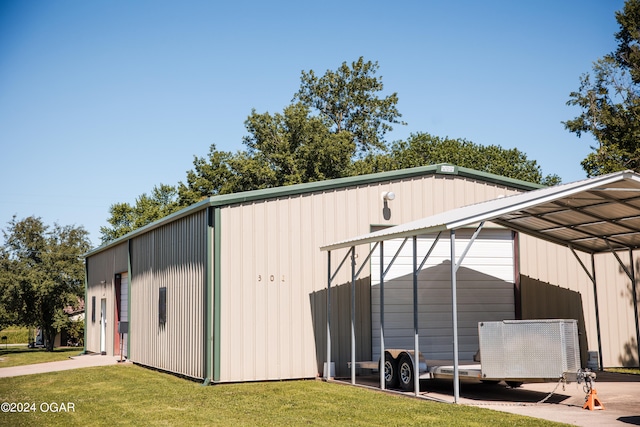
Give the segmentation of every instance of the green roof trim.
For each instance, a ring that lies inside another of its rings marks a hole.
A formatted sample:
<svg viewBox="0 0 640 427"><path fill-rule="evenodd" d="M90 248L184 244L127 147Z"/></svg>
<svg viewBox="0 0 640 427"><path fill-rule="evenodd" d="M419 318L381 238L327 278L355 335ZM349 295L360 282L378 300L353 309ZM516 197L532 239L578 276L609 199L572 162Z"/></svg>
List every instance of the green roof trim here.
<svg viewBox="0 0 640 427"><path fill-rule="evenodd" d="M428 175L455 175L528 191L546 187L544 185L532 183L444 163L438 164L364 175L271 188L214 196L210 197L131 232L115 240L94 249L85 254L85 257L94 255L118 244L126 240L209 207L219 207L248 202L302 194L395 180Z"/></svg>

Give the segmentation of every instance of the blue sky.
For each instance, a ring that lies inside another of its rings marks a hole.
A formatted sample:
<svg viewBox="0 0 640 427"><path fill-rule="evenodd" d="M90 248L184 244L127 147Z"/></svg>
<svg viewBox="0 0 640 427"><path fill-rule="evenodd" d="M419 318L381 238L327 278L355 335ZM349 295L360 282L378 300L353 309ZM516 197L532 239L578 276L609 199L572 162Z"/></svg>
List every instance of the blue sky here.
<svg viewBox="0 0 640 427"><path fill-rule="evenodd" d="M192 169L194 156L205 156L211 144L228 151L243 150L244 122L251 111L281 113L299 87L301 71L313 69L318 74L361 57L378 62L386 93L398 92L398 107L408 125L396 127L386 138L393 142L416 132L467 139L479 144L518 148L540 164L544 174L558 174L566 183L586 177L579 163L590 151L593 140L566 132L561 122L574 117L579 112L565 105L571 91L578 90L580 74L590 71L592 62L615 48L614 35L618 28L613 13L624 6L623 0L459 1L269 1L36 1L0 0L0 229L16 214L19 219L36 214L47 224L85 226L95 246L100 242L99 227L106 225L111 203L129 202L161 183L175 185Z"/></svg>

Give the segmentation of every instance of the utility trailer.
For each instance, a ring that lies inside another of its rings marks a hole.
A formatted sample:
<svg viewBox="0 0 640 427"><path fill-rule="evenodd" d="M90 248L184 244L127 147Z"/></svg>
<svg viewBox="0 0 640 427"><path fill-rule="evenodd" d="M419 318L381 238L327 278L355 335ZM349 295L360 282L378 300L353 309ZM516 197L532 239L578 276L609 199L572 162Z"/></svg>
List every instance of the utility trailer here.
<svg viewBox="0 0 640 427"><path fill-rule="evenodd" d="M577 320L554 319L546 320L511 320L484 322L478 323L479 351L479 363L464 362L458 366L458 376L460 380L493 383L504 381L509 385L515 387L523 383L538 382L555 382L561 379L568 380L575 380L580 370L580 355L577 324ZM385 386L389 388L398 388L408 391L414 389L414 351L403 349L386 349L385 354ZM419 354L419 379L454 379L454 367L449 361L427 361ZM357 362L356 367L368 369L379 369L379 362Z"/></svg>

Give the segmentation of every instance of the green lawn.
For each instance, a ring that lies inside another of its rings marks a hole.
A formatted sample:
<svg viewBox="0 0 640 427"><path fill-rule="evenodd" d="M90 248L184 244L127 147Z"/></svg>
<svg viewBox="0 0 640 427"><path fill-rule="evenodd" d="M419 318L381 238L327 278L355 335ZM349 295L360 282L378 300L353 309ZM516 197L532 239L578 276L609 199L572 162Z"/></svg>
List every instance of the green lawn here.
<svg viewBox="0 0 640 427"><path fill-rule="evenodd" d="M605 371L610 372L612 372L626 374L640 375L640 368L605 368Z"/></svg>
<svg viewBox="0 0 640 427"><path fill-rule="evenodd" d="M26 346L13 347L0 345L0 368L48 362L65 360L72 356L78 355L83 351L83 347L65 347L57 348L52 352L48 352L41 348L30 349Z"/></svg>
<svg viewBox="0 0 640 427"><path fill-rule="evenodd" d="M24 426L39 425L150 425L185 426L204 425L237 426L270 425L422 425L473 426L550 426L558 424L481 408L438 403L382 393L354 387L312 380L304 381L266 382L206 386L170 375L128 364L1 379L0 384L1 402L27 403L36 412L22 413L0 412L0 425ZM52 404L64 405L66 411L51 412Z"/></svg>

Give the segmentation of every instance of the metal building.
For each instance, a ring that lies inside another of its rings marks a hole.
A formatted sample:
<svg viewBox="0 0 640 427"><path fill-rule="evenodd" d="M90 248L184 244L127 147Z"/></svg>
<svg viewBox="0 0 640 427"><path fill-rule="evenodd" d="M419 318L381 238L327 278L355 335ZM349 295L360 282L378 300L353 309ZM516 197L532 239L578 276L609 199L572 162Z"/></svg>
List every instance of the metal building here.
<svg viewBox="0 0 640 427"><path fill-rule="evenodd" d="M437 165L384 173L212 197L87 253L85 351L121 354L134 362L200 380L219 382L312 378L322 374L327 348L327 255L319 250L323 245L475 203L536 189L537 185L449 165ZM585 308L575 314L584 329L588 348L597 342L594 317L590 311L593 288L575 258L552 244L497 228L488 243L511 255L501 271L505 279L498 285L503 317L557 317L578 299ZM637 363L637 354L627 345L634 324L621 328L602 320L615 315L626 321L634 316L626 301L614 301L599 313L601 325L607 324L607 352L601 351L606 367ZM376 298L369 265L356 283L358 307L355 327L360 338L357 345L358 359L369 360L374 354L372 299ZM332 322L331 360L335 362L336 375L346 375L351 353L351 338L348 322ZM351 292L351 276L342 272L333 280L331 319L349 318L351 308L345 295ZM606 261L597 271L621 289L629 286L616 267ZM541 296L552 295L556 304L565 291L570 302L555 308L537 302Z"/></svg>

